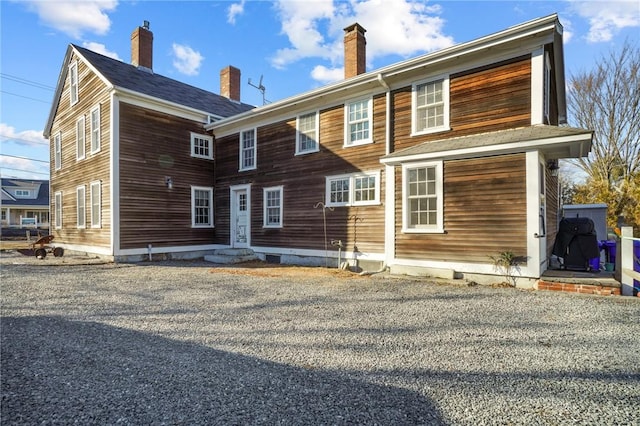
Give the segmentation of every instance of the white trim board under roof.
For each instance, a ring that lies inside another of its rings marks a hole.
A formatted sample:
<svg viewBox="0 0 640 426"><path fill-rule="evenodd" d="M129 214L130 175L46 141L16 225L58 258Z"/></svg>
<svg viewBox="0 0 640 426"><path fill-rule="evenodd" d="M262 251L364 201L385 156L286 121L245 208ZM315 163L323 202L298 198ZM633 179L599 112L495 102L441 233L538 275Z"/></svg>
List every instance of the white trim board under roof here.
<svg viewBox="0 0 640 426"><path fill-rule="evenodd" d="M480 57L494 56L502 61L509 56L522 55L545 44L555 43L554 51L556 64L556 81L562 89L558 93L559 98L564 96L564 68L562 50L562 28L556 13L517 25L496 33L397 63L303 93L223 119L205 127L216 134L217 138L237 132L239 127L256 126L295 115L301 110L313 109L320 105L334 105L347 98L352 98L366 93L374 95L400 83L404 84L427 67L439 68L439 64L447 63L449 69L468 68L469 62L477 62ZM559 115L563 120L566 115L565 99L559 99Z"/></svg>

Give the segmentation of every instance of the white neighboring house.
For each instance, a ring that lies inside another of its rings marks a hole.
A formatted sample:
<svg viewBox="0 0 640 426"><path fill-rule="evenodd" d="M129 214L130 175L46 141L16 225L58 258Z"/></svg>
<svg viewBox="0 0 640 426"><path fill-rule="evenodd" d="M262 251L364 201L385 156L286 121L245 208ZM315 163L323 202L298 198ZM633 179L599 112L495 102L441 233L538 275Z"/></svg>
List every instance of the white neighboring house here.
<svg viewBox="0 0 640 426"><path fill-rule="evenodd" d="M35 180L8 178L1 178L1 221L2 227L17 228L26 227L49 228L49 180Z"/></svg>

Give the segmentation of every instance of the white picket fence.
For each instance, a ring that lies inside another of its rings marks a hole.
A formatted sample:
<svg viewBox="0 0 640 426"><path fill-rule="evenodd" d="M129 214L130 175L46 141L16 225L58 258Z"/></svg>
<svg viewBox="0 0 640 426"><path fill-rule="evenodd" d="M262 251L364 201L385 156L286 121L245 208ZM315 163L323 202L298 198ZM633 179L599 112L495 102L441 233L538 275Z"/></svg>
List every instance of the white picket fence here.
<svg viewBox="0 0 640 426"><path fill-rule="evenodd" d="M640 238L633 238L633 227L621 227L620 258L621 280L621 292L623 296L633 296L633 289L634 279L640 281L640 272L634 271L634 266L640 259L637 259L634 254L634 241L640 241Z"/></svg>

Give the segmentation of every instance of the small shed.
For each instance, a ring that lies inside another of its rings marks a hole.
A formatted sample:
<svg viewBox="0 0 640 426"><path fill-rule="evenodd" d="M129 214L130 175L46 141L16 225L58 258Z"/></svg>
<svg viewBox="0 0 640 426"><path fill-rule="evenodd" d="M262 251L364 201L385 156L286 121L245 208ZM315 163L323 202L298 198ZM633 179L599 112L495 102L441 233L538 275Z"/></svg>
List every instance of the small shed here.
<svg viewBox="0 0 640 426"><path fill-rule="evenodd" d="M563 217L567 218L584 217L590 218L594 223L597 239L599 241L607 240L608 237L606 220L607 218L607 204L581 204L579 205L563 205Z"/></svg>

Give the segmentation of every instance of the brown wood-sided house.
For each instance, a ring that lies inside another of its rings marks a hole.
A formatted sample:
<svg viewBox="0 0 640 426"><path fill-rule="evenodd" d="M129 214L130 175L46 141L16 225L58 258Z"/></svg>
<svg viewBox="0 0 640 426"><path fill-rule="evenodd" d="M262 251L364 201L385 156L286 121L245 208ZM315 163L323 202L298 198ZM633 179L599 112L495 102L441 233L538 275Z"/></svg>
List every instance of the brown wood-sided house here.
<svg viewBox="0 0 640 426"><path fill-rule="evenodd" d="M203 130L205 124L254 108L240 102L240 71L232 66L221 70L221 96L154 73L152 69L153 36L146 23L133 31L131 38L131 65L70 44L62 65L51 110L43 135L51 140L51 232L58 244L69 250L92 253L120 260L134 260L146 257L148 253L174 253L200 257L214 248L213 194L214 180L213 138Z"/></svg>
<svg viewBox="0 0 640 426"><path fill-rule="evenodd" d="M527 22L481 38L365 73L365 30L357 23L345 29L345 80L206 125L215 140L215 231L212 242L220 247L245 248L272 262L324 265L328 256L334 266L339 254L352 265L368 269L389 268L392 272L423 273L447 276L481 277L498 273L490 257L508 251L524 259L515 275L534 280L546 269L557 227L558 207L558 180L554 173L559 159L586 156L591 148L592 132L566 126L566 107L562 28L556 14Z"/></svg>

